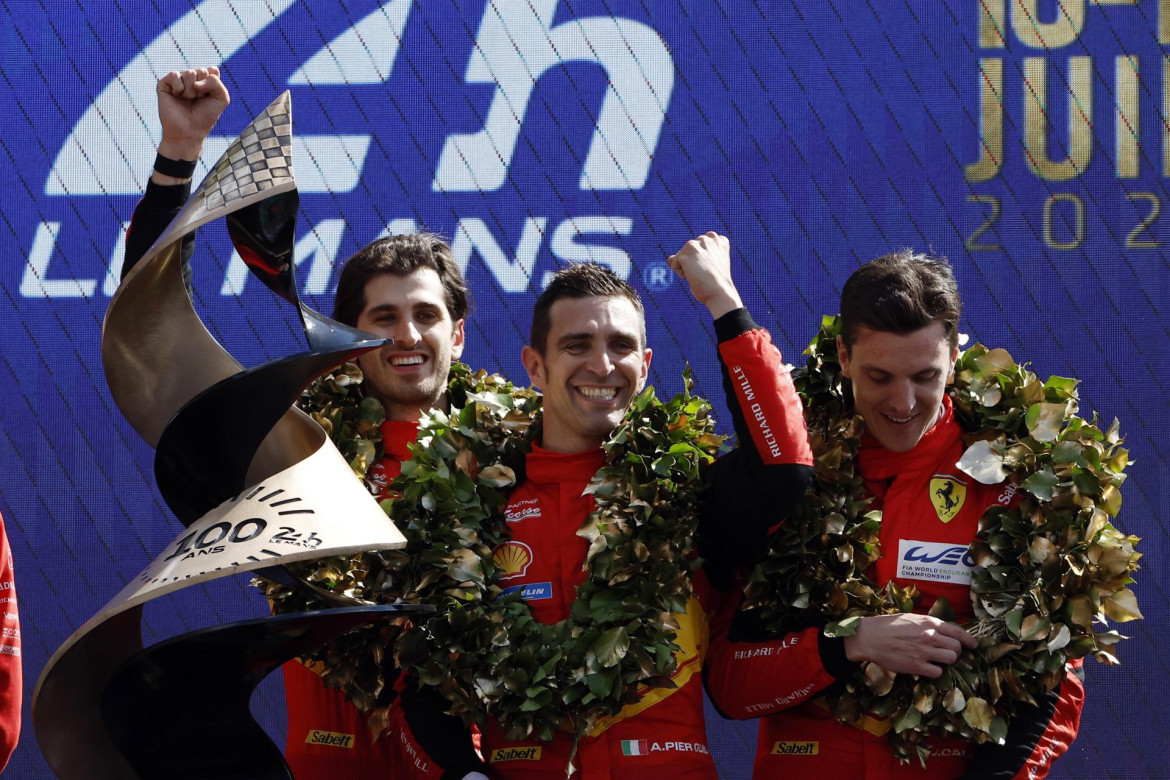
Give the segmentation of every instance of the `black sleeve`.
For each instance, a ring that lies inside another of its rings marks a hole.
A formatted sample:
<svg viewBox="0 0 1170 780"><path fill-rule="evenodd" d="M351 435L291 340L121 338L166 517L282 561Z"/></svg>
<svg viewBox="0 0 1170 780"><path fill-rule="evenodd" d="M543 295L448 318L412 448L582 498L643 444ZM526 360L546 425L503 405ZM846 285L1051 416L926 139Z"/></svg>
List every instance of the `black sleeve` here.
<svg viewBox="0 0 1170 780"><path fill-rule="evenodd" d="M715 332L721 346L756 330L765 337L752 366L737 366L737 379L733 379L726 359L721 357L720 363L727 403L739 445L716 460L706 472L700 510L699 550L713 586L722 589L728 585L731 570L737 565L751 565L764 550L769 530L786 517L811 483L814 474L799 399L779 355L762 329L754 323L746 308L730 312L715 321ZM772 420L769 432L776 437L779 457L762 457L741 403L742 384L754 369L757 388L771 387L773 392L759 392L752 409Z"/></svg>
<svg viewBox="0 0 1170 780"><path fill-rule="evenodd" d="M189 197L191 189L190 183L171 185L161 185L149 180L143 197L137 205L132 216L125 244L125 257L121 271L122 280L127 275L159 237L181 209ZM181 256L184 264L184 276L190 291L189 262L194 250L194 233L184 237Z"/></svg>
<svg viewBox="0 0 1170 780"><path fill-rule="evenodd" d="M412 735L430 759L443 770L442 780L458 780L470 772L477 771L488 775L488 769L476 753L469 730L458 717L446 713L449 704L433 687L425 685L420 687L412 677L408 677L401 699L404 714Z"/></svg>

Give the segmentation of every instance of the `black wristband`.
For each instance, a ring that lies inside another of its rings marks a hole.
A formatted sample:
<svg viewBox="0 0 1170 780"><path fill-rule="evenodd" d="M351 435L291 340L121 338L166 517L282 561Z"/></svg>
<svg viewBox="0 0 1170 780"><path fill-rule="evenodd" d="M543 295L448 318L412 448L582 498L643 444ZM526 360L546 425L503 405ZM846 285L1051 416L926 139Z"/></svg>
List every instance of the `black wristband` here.
<svg viewBox="0 0 1170 780"><path fill-rule="evenodd" d="M176 160L165 157L160 153L155 155L154 170L164 175L182 179L191 179L196 169L197 161Z"/></svg>

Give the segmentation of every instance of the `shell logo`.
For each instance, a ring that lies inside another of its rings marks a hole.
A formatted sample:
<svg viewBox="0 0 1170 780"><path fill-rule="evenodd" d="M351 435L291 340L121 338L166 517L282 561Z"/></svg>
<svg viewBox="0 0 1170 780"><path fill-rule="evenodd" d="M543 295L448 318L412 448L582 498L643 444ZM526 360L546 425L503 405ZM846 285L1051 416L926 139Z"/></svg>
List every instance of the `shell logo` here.
<svg viewBox="0 0 1170 780"><path fill-rule="evenodd" d="M493 561L501 571L500 580L505 580L524 575L533 559L533 553L529 546L520 542L510 541L497 546L493 552Z"/></svg>

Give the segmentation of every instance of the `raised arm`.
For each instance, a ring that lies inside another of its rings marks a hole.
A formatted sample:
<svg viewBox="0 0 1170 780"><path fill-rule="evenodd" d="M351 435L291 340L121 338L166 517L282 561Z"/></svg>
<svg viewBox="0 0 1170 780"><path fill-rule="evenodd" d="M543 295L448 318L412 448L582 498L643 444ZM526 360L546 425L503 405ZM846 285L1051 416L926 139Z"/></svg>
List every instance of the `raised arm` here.
<svg viewBox="0 0 1170 780"><path fill-rule="evenodd" d="M767 332L753 321L743 304L730 272L730 245L727 238L711 232L689 241L668 261L677 274L687 282L695 299L706 306L714 320L727 403L738 439L738 447L717 460L706 473L699 539L701 555L707 560L708 575L715 587L725 587L731 567L751 562L762 549L769 528L782 521L812 480L812 459L801 403L780 354Z"/></svg>
<svg viewBox="0 0 1170 780"><path fill-rule="evenodd" d="M135 208L126 242L126 252L121 274L124 278L150 247L182 207L190 195L191 179L206 138L229 103L230 96L216 66L172 71L158 81L156 87L158 111L163 133L153 171L143 198ZM193 235L183 239L183 259L189 259L193 250Z"/></svg>

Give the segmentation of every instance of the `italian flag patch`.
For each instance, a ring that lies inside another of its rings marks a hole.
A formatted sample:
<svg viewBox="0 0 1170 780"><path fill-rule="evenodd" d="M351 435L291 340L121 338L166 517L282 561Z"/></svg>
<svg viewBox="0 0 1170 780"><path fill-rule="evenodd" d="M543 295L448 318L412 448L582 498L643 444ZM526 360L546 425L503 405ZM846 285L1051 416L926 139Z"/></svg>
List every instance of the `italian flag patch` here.
<svg viewBox="0 0 1170 780"><path fill-rule="evenodd" d="M622 740L622 753L626 756L640 756L649 754L649 744L647 740Z"/></svg>

